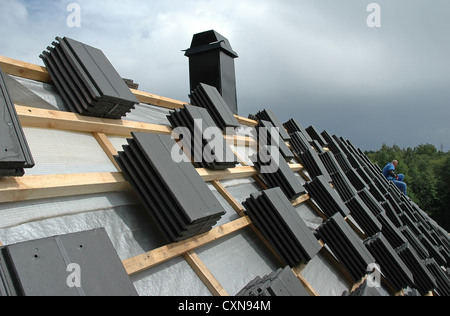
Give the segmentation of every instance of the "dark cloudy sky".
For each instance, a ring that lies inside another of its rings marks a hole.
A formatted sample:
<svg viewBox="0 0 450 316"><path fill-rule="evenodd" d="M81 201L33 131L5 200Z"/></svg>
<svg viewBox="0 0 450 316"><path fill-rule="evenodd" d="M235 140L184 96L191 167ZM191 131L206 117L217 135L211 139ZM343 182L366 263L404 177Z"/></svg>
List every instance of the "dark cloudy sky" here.
<svg viewBox="0 0 450 316"><path fill-rule="evenodd" d="M189 48L193 33L214 29L229 39L233 48L240 56L236 61L238 98L241 115L245 116L265 108L272 108L284 122L294 116L306 127L311 125L349 139L364 150L380 148L383 143L403 147L414 147L423 143L430 143L450 151L450 1L446 0L227 0L153 0L149 1L83 0L76 1L58 0L0 0L0 55L43 65L38 55L52 42L55 36L68 36L102 49L122 76L132 78L141 85L141 90L185 101L189 92L188 61L181 50ZM67 5L72 2L79 4L81 11L81 28L70 28L67 24ZM381 8L381 28L369 28L367 6L371 3L378 3Z"/></svg>

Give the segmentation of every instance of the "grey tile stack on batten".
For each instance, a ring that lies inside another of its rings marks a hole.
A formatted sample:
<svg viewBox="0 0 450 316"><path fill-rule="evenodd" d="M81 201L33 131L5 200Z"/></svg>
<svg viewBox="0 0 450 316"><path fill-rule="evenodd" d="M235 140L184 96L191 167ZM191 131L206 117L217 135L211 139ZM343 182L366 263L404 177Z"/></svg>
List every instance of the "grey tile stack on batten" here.
<svg viewBox="0 0 450 316"><path fill-rule="evenodd" d="M301 263L307 263L321 250L321 246L303 220L283 193L280 188L276 188L253 194L243 204L248 214L256 226L277 252L280 256L290 267L294 267Z"/></svg>
<svg viewBox="0 0 450 316"><path fill-rule="evenodd" d="M392 222L397 228L399 228L403 226L403 224L395 210L391 203L386 199L385 201L381 203L382 208L385 210L386 214Z"/></svg>
<svg viewBox="0 0 450 316"><path fill-rule="evenodd" d="M224 209L195 169L192 163L183 161L179 163L174 162L171 156L171 152L174 146L180 146L168 135L159 135L144 133L132 133L133 138L128 139L128 145L123 146L124 151L119 153L116 159L124 174L140 198L147 210L166 238L170 241L176 242L207 232L216 224L225 213Z"/></svg>
<svg viewBox="0 0 450 316"><path fill-rule="evenodd" d="M311 149L311 146L309 142L303 133L299 132L295 132L291 134L291 139L290 143L292 148L292 151L297 154L298 157L301 153L302 153L307 151Z"/></svg>
<svg viewBox="0 0 450 316"><path fill-rule="evenodd" d="M94 230L30 241L7 246L0 248L0 296L134 296L138 295L114 247L105 230L102 228Z"/></svg>
<svg viewBox="0 0 450 316"><path fill-rule="evenodd" d="M311 144L312 146L316 151L319 155L325 153L326 151L323 147L317 140L313 140L313 142Z"/></svg>
<svg viewBox="0 0 450 316"><path fill-rule="evenodd" d="M335 155L341 152L341 149L340 149L337 141L334 136L329 133L329 132L325 130L319 135L321 135L323 139L326 143L326 147Z"/></svg>
<svg viewBox="0 0 450 316"><path fill-rule="evenodd" d="M314 140L318 142L320 146L324 147L326 146L326 142L322 136L314 126L311 126L306 129L307 132L313 140L314 142Z"/></svg>
<svg viewBox="0 0 450 316"><path fill-rule="evenodd" d="M434 290L434 294L435 293L440 296L450 296L450 278L439 265L434 258L429 258L431 259L425 259L425 264L427 268L434 277L436 281L437 286Z"/></svg>
<svg viewBox="0 0 450 316"><path fill-rule="evenodd" d="M385 213L382 213L377 216L378 221L381 223L382 227L381 231L380 231L394 249L403 246L406 242L407 244L408 240L395 225L389 218Z"/></svg>
<svg viewBox="0 0 450 316"><path fill-rule="evenodd" d="M357 194L357 192L348 180L346 176L340 171L338 171L331 174L331 179L332 177L334 187L338 193L344 203L354 198Z"/></svg>
<svg viewBox="0 0 450 316"><path fill-rule="evenodd" d="M173 128L182 127L189 129L189 135L183 135L181 142L186 150L191 154L191 160L195 161L200 167L217 170L221 170L235 167L238 163L237 158L222 136L222 132L216 125L209 113L205 108L185 104L184 109L178 109L174 111L167 117ZM205 131L211 128L217 129L214 133L223 139L213 139L213 142L210 142ZM216 144L221 146L216 146Z"/></svg>
<svg viewBox="0 0 450 316"><path fill-rule="evenodd" d="M375 259L363 244L363 243L349 225L345 221L341 214L337 213L317 229L320 237L328 246L336 257L344 266L354 282L358 282L361 278L365 276L367 269L370 264L375 263Z"/></svg>
<svg viewBox="0 0 450 316"><path fill-rule="evenodd" d="M381 271L390 282L394 289L397 292L409 286L414 286L414 278L412 273L383 235L382 233L378 233L378 234L366 240L364 243L374 257L381 268Z"/></svg>
<svg viewBox="0 0 450 316"><path fill-rule="evenodd" d="M23 176L25 172L24 169L34 167L34 161L24 133L6 84L3 73L0 68L0 177L15 176Z"/></svg>
<svg viewBox="0 0 450 316"><path fill-rule="evenodd" d="M337 153L339 154L335 154L336 161L337 161L343 171L346 173L352 170L357 171L353 169L353 168L348 160L346 155L342 152ZM359 176L359 173L358 174Z"/></svg>
<svg viewBox="0 0 450 316"><path fill-rule="evenodd" d="M361 199L367 206L370 211L371 211L373 215L377 216L382 213L384 212L384 210L381 205L371 194L367 189L364 189L360 191L359 190L358 195Z"/></svg>
<svg viewBox="0 0 450 316"><path fill-rule="evenodd" d="M438 246L433 245L433 244L424 234L420 234L418 237L423 246L427 249L431 257L435 259L437 263L441 266L448 267L449 265L447 262L445 257L440 253L439 248L443 246L438 247Z"/></svg>
<svg viewBox="0 0 450 316"><path fill-rule="evenodd" d="M417 288L421 295L425 295L434 290L437 286L435 277L431 273L427 268L424 260L420 258L418 254L408 242L407 242L396 249L397 253L413 274L414 280L414 286Z"/></svg>
<svg viewBox="0 0 450 316"><path fill-rule="evenodd" d="M390 193L389 193L385 195L386 200L383 204L382 202L381 205L386 212L386 213L394 224L399 228L405 225L400 218L399 214L403 213L402 212L400 207L397 203L393 198Z"/></svg>
<svg viewBox="0 0 450 316"><path fill-rule="evenodd" d="M52 80L57 88L69 110L87 116L115 119L120 119L133 109L139 102L102 51L98 49L66 37L62 38L57 37L52 47L48 47L40 56L43 60Z"/></svg>
<svg viewBox="0 0 450 316"><path fill-rule="evenodd" d="M318 205L325 215L329 218L336 214L336 213L340 213L344 218L350 214L350 211L336 192L326 180L324 176L318 176L312 181L304 185L307 191Z"/></svg>
<svg viewBox="0 0 450 316"><path fill-rule="evenodd" d="M355 169L347 169L349 170L345 171L344 172L347 177L347 178L354 188L358 191L365 189L368 189L368 187L364 180L362 179ZM335 158L338 158L338 155L336 155ZM342 165L340 163L340 165L342 169Z"/></svg>
<svg viewBox="0 0 450 316"><path fill-rule="evenodd" d="M320 158L318 153L312 148L308 148L305 152L297 153L301 163L306 169L311 179L319 176L323 176L328 183L332 182L331 176Z"/></svg>
<svg viewBox="0 0 450 316"><path fill-rule="evenodd" d="M256 138L261 147L262 144L269 146L277 147L284 158L284 159L288 161L294 158L294 154L292 152L286 144L279 132L275 132L276 128L271 122L264 120L259 120L259 123L253 131L254 135L255 140Z"/></svg>
<svg viewBox="0 0 450 316"><path fill-rule="evenodd" d="M291 138L288 133L279 119L274 113L273 111L266 109L264 110L259 112L255 115L258 119L259 120L264 120L269 122L276 128L278 128L281 138L285 141L289 141Z"/></svg>
<svg viewBox="0 0 450 316"><path fill-rule="evenodd" d="M218 88L202 83L200 83L198 87L189 95L191 102L191 104L200 107L205 108L209 113L218 127L225 133L227 127L237 128L241 126L223 98L217 89Z"/></svg>
<svg viewBox="0 0 450 316"><path fill-rule="evenodd" d="M422 244L417 237L410 229L408 226L404 226L399 228L399 231L405 236L408 241L408 242L414 249L418 255L422 260L424 260L430 257L430 255L428 251Z"/></svg>
<svg viewBox="0 0 450 316"><path fill-rule="evenodd" d="M446 293L447 278L445 271L449 269L450 261L450 239L447 233L422 210L403 195L395 185L385 179L379 166L374 165L364 153L349 141L326 132L320 133L313 127L304 130L296 120L291 120L284 125L291 135L291 146L305 168L304 172L309 175L312 181L303 186L327 217L351 215L367 238L366 243L376 255L384 252L382 263L391 275L390 279L395 289L399 290L408 285L416 286L421 294L429 291L434 284L423 270L424 265L438 280L435 294ZM335 243L331 250L336 253L351 252L346 243ZM351 260L340 260L352 270ZM326 230L320 228L322 240L326 238ZM304 134L305 130L313 141L307 140ZM393 270L400 274L397 279ZM321 150L322 145L330 150ZM341 207L341 202L345 202L345 208ZM413 284L416 273L418 280ZM327 183L332 182L334 189ZM330 176L330 181L323 179ZM392 249L398 249L398 254ZM421 260L426 260L424 264ZM411 267L409 271L406 267Z"/></svg>
<svg viewBox="0 0 450 316"><path fill-rule="evenodd" d="M300 281L289 267L275 271L263 277L258 277L253 280L236 295L238 297L256 297L260 296L265 297L275 296L286 297L290 296L297 297L306 297L310 296L309 294Z"/></svg>
<svg viewBox="0 0 450 316"><path fill-rule="evenodd" d="M306 142L310 143L313 141L311 137L309 135L306 130L296 119L293 118L283 124L284 127L288 132L292 139L292 134L299 132L300 133L305 137L306 141Z"/></svg>
<svg viewBox="0 0 450 316"><path fill-rule="evenodd" d="M290 167L287 162L282 159L281 158L277 148L272 147L269 149L265 146L259 153L252 156L251 158L255 167L261 175L269 188L273 188L280 187L281 189L289 200L293 200L306 192L305 189ZM272 163L274 168L268 171L270 172L262 172L263 167L269 168ZM279 157L278 161L274 161L274 153Z"/></svg>
<svg viewBox="0 0 450 316"><path fill-rule="evenodd" d="M336 159L331 151L326 151L324 152L319 154L319 157L324 165L329 174L332 175L337 172L343 172L338 163Z"/></svg>
<svg viewBox="0 0 450 316"><path fill-rule="evenodd" d="M365 203L361 199L359 196L355 196L349 200L345 203L350 211L351 215L362 229L367 236L372 236L377 233L381 231L382 225L374 215L370 211Z"/></svg>

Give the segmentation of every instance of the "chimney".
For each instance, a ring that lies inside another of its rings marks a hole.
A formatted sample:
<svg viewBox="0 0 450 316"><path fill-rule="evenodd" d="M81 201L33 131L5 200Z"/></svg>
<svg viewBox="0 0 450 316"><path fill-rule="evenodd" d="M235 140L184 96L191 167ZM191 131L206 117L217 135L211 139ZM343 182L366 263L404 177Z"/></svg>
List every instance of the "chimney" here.
<svg viewBox="0 0 450 316"><path fill-rule="evenodd" d="M190 88L193 92L200 83L215 86L234 114L238 114L235 66L234 59L238 57L237 53L233 51L228 39L213 30L195 34L192 41L191 46L186 52L185 56L189 57L190 77Z"/></svg>

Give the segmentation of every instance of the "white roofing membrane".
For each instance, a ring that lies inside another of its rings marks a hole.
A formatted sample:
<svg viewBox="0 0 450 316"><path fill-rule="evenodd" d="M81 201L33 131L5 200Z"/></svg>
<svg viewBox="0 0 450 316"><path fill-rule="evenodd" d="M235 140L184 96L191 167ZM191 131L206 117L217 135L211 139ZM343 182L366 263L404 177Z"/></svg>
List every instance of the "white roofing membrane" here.
<svg viewBox="0 0 450 316"><path fill-rule="evenodd" d="M125 260L168 244L132 191L119 192L0 204L0 239L5 245L31 240L104 227L113 243L120 258ZM24 131L37 165L32 169L26 170L26 175L45 175L83 173L118 172L115 167L91 134L56 130L24 127ZM281 267L279 262L250 227L246 228L194 251L230 295L234 295L257 276L264 276ZM172 296L201 296L212 295L189 265L181 256L130 277L141 296L163 295ZM320 295L341 295L351 287L330 262L329 258L319 254L307 265L302 274ZM19 85L14 84L10 92L13 99L18 95L23 95L23 90L32 91L30 99L24 102L33 102L38 97L54 109L65 110L60 97L51 85L15 77L13 78ZM170 110L140 103L125 119L169 126L166 116ZM240 204L253 193L261 190L252 178L235 180L220 181ZM309 205L304 203L295 208L313 231L323 222ZM221 226L240 217L212 185L208 185L227 212L217 225ZM239 146L233 148L251 165L249 158L254 152ZM126 138L110 136L110 141L118 151L125 142Z"/></svg>

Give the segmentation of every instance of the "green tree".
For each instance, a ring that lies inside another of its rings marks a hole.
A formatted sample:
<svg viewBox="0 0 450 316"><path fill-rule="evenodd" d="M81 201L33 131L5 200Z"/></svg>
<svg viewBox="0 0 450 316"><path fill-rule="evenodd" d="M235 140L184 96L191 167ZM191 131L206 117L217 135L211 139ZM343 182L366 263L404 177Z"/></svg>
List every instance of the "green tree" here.
<svg viewBox="0 0 450 316"><path fill-rule="evenodd" d="M437 212L440 206L440 202L438 190L438 178L436 177L435 170L431 162L431 156L423 154L418 154L410 164L409 178L405 181L409 181L410 191L414 194L410 197L427 212L431 215Z"/></svg>
<svg viewBox="0 0 450 316"><path fill-rule="evenodd" d="M450 230L450 153L445 153L437 150L435 146L430 144L422 144L414 148L401 148L396 145L391 147L384 144L380 150L366 153L371 160L382 168L389 162L395 159L399 161L397 172L405 175L405 181L408 185L408 196L441 225L448 230Z"/></svg>
<svg viewBox="0 0 450 316"><path fill-rule="evenodd" d="M433 157L437 156L438 152L435 146L430 144L422 144L415 148L415 153L419 155L424 155L428 157Z"/></svg>
<svg viewBox="0 0 450 316"><path fill-rule="evenodd" d="M439 209L435 211L435 214L433 214L433 218L439 223L447 230L450 231L450 155L448 152L444 158L445 159L441 159L441 165L436 167L436 173L438 176L438 192L440 199L440 205Z"/></svg>

